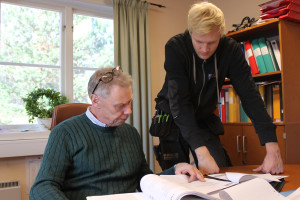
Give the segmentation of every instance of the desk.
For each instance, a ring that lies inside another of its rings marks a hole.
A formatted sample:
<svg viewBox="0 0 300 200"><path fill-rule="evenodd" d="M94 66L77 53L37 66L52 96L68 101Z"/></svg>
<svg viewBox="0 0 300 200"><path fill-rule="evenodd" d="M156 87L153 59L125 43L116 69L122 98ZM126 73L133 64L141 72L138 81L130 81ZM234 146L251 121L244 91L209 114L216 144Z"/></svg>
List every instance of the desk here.
<svg viewBox="0 0 300 200"><path fill-rule="evenodd" d="M295 190L296 189L300 187L300 164L285 164L284 167L284 173L279 175L284 175L289 177L284 178L286 182L282 190L283 191ZM259 166L257 165L247 165L243 166L239 166L227 167L221 168L220 172L222 173L227 172L237 172L250 174L252 173L256 173L252 171L252 170Z"/></svg>

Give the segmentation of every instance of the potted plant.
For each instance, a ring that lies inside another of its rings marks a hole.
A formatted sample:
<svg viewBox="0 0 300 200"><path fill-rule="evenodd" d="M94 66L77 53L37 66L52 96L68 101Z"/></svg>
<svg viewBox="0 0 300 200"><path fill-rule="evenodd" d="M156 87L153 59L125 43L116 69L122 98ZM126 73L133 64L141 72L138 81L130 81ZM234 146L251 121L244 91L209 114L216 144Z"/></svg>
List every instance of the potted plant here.
<svg viewBox="0 0 300 200"><path fill-rule="evenodd" d="M43 124L48 128L50 128L51 124L51 120L53 111L55 106L62 104L68 103L69 102L68 98L62 95L58 92L53 89L50 89L38 88L33 91L29 93L28 93L26 97L21 99L26 103L26 104L25 108L28 116L30 117L28 122L32 123L35 118L36 118L40 119ZM45 124L45 119L48 119L48 125Z"/></svg>

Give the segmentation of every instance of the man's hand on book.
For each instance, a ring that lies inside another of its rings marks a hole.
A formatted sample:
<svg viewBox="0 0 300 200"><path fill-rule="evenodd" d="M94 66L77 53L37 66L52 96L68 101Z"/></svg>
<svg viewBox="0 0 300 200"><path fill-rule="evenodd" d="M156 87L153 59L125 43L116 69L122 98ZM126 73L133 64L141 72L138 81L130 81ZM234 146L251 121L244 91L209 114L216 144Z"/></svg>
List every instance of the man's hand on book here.
<svg viewBox="0 0 300 200"><path fill-rule="evenodd" d="M212 174L215 173L219 173L219 169L220 170L216 162L209 152L206 146L202 146L195 149L195 152L197 156L198 161L198 165L200 172L204 175Z"/></svg>
<svg viewBox="0 0 300 200"><path fill-rule="evenodd" d="M203 176L199 170L193 166L187 163L177 163L175 169L175 174L184 174L189 176L188 182L192 182L198 180L204 182L205 180Z"/></svg>
<svg viewBox="0 0 300 200"><path fill-rule="evenodd" d="M265 144L266 148L266 152L267 152L262 165L252 171L258 172L261 171L264 173L278 174L283 173L283 163L281 158L280 151L278 144L279 143L274 142L270 142Z"/></svg>

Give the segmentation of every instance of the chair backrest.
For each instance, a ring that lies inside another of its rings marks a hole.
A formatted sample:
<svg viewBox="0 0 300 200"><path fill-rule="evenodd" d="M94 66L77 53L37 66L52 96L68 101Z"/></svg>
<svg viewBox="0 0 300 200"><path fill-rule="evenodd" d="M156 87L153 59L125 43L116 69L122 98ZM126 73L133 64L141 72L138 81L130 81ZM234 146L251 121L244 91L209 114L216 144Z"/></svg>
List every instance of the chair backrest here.
<svg viewBox="0 0 300 200"><path fill-rule="evenodd" d="M51 130L57 125L61 122L65 120L74 116L79 115L85 112L86 112L87 108L92 104L80 103L66 103L68 104L64 104L56 106L53 111L52 118Z"/></svg>

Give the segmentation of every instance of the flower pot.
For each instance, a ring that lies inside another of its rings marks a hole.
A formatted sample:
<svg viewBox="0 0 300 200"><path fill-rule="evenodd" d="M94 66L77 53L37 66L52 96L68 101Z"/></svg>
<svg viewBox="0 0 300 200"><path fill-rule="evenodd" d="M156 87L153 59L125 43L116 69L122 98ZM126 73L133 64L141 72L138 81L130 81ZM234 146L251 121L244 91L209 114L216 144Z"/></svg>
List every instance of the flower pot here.
<svg viewBox="0 0 300 200"><path fill-rule="evenodd" d="M39 124L40 124L49 129L51 128L52 118L37 118L38 125Z"/></svg>

